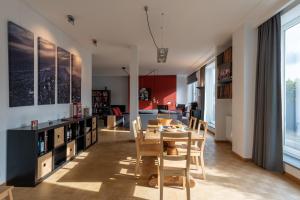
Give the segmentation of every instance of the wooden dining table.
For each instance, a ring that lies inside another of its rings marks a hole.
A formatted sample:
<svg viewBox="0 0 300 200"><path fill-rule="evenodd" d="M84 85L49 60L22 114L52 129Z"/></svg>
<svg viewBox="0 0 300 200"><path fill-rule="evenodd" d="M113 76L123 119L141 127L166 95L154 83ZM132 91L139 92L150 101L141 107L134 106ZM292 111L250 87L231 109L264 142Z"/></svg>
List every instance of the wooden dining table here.
<svg viewBox="0 0 300 200"><path fill-rule="evenodd" d="M200 130L200 134L194 130L190 130L187 126L178 121L173 122L173 124L169 126L163 126L154 120L150 120L145 131L143 131L142 142L145 144L156 144L160 143L160 133L163 132L171 132L182 133L191 132L191 140L192 142L199 141L203 141L204 139L204 131ZM177 154L177 150L175 142L181 141L182 142L186 142L187 138L176 139L172 138L164 138L164 141L166 141L167 153L169 155L175 155ZM170 178L164 181L169 183L169 185L176 184L181 184L183 180L179 177L178 177L174 179L174 177L168 177ZM152 174L149 179L149 186L155 186L155 185L157 181L157 174ZM191 178L191 187L195 185L195 181Z"/></svg>

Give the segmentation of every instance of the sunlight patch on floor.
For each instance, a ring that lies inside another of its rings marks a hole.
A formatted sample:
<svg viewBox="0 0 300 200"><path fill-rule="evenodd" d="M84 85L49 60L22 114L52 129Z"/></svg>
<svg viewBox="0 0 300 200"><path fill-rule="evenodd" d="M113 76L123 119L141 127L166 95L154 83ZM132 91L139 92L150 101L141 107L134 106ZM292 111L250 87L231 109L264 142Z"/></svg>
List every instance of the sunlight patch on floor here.
<svg viewBox="0 0 300 200"><path fill-rule="evenodd" d="M83 160L84 159L89 155L89 152L81 152L80 154L75 157L75 159Z"/></svg>
<svg viewBox="0 0 300 200"><path fill-rule="evenodd" d="M99 192L102 184L102 182L48 182L48 181L46 182L52 184L56 185L70 188L74 189L87 191L92 192Z"/></svg>
<svg viewBox="0 0 300 200"><path fill-rule="evenodd" d="M102 184L102 182L78 182L74 181L68 182L70 181L65 182L61 181L65 175L71 171L71 169L63 168L61 168L54 174L46 179L44 182L47 183L71 188L76 189L94 192L99 192Z"/></svg>
<svg viewBox="0 0 300 200"><path fill-rule="evenodd" d="M64 166L63 165L63 169L72 169L79 164L79 163L75 161L71 161L68 163Z"/></svg>
<svg viewBox="0 0 300 200"><path fill-rule="evenodd" d="M122 174L127 175L128 169L124 168L122 168L119 173Z"/></svg>
<svg viewBox="0 0 300 200"><path fill-rule="evenodd" d="M135 164L136 163L136 159L132 159L132 157L127 157L126 160L121 160L118 162L120 165L124 165L128 166L132 164Z"/></svg>
<svg viewBox="0 0 300 200"><path fill-rule="evenodd" d="M125 130L111 129L103 128L99 130L102 132L108 132L117 133L115 132L122 133L130 133L130 130Z"/></svg>
<svg viewBox="0 0 300 200"><path fill-rule="evenodd" d="M134 189L133 197L144 199L149 199L150 196L151 198L152 199L159 199L159 189L155 188L151 188L142 186L136 185Z"/></svg>

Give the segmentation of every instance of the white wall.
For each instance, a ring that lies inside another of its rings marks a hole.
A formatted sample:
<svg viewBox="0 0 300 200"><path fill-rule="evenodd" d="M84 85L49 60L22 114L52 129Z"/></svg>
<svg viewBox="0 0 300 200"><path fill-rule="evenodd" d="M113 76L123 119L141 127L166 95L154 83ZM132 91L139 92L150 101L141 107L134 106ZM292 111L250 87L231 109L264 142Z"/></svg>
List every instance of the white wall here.
<svg viewBox="0 0 300 200"><path fill-rule="evenodd" d="M111 90L111 104L114 105L126 105L126 109L128 109L128 101L129 89L128 91L129 83L129 77L127 76L93 76L92 85L92 89L95 90L101 90L105 89L106 86L108 90Z"/></svg>
<svg viewBox="0 0 300 200"><path fill-rule="evenodd" d="M244 24L237 29L233 34L233 98L232 102L233 106L232 111L232 134L233 151L244 158L251 158L252 156L254 125L255 94L256 65L257 43L257 28L246 24ZM278 11L285 7L293 1L281 0L268 11L260 12L264 14L257 15L254 11L253 15L249 15L251 24L257 26L259 25L272 16ZM285 163L284 167L286 172L300 179L300 170ZM289 19L287 18L283 17L282 23ZM300 9L298 8L294 10Z"/></svg>
<svg viewBox="0 0 300 200"><path fill-rule="evenodd" d="M188 75L178 74L176 77L177 81L176 82L176 104L186 104L187 106L188 100L188 96L187 98L188 93L187 76Z"/></svg>
<svg viewBox="0 0 300 200"><path fill-rule="evenodd" d="M216 95L215 110L216 110L215 115L215 140L218 141L226 141L228 140L226 136L226 116L231 116L232 114L232 100L230 99L217 99L217 97Z"/></svg>
<svg viewBox="0 0 300 200"><path fill-rule="evenodd" d="M246 24L243 24L233 35L233 82L232 115L232 137L233 151L239 155L244 158L252 158L253 135L254 129L254 117L255 93L256 71L257 33L257 29Z"/></svg>
<svg viewBox="0 0 300 200"><path fill-rule="evenodd" d="M218 68L216 63L216 71L215 76L216 86L215 90L216 94L215 109L215 140L218 141L228 141L228 139L226 136L226 116L232 116L232 99L219 99L217 98L218 74ZM221 46L217 47L217 51L218 55L223 52L227 49L232 46L232 42L231 40Z"/></svg>
<svg viewBox="0 0 300 200"><path fill-rule="evenodd" d="M24 4L16 0L1 0L0 7L0 39L1 43L0 48L0 89L1 93L0 98L0 184L6 181L6 130L9 128L14 128L22 125L29 124L32 119L37 119L41 122L69 116L69 104L37 106L37 43L37 37L40 36L71 52L80 56L82 60L82 104L91 107L91 92L92 84L91 80L92 74L92 57L90 52L83 48L77 43L57 28L51 23ZM35 39L35 90L35 106L30 106L13 108L9 108L8 66L7 21L9 20L33 32Z"/></svg>

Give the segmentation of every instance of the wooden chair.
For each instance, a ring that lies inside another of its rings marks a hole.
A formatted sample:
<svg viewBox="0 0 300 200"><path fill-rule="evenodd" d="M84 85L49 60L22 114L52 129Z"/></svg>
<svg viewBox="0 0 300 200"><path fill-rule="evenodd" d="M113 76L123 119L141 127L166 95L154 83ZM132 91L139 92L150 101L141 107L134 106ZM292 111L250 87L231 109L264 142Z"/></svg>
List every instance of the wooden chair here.
<svg viewBox="0 0 300 200"><path fill-rule="evenodd" d="M167 176L181 176L185 177L184 183L183 184L183 188L187 187L186 188L187 199L189 200L190 198L190 160L191 136L191 132L183 133L174 132L176 133L165 132L161 132L160 142L160 146L159 173L159 178L160 196L160 200L164 199L163 198L164 177ZM171 138L174 140L182 141L182 139L186 139L187 146L187 150L186 155L166 155L166 153L164 153L164 147L163 142L165 141L169 141L167 140Z"/></svg>
<svg viewBox="0 0 300 200"><path fill-rule="evenodd" d="M14 188L11 186L0 186L0 200L6 199L8 197L9 200L13 200L12 189Z"/></svg>
<svg viewBox="0 0 300 200"><path fill-rule="evenodd" d="M140 162L143 156L149 156L158 157L160 152L160 145L158 144L142 144L142 132L138 130L137 120L134 120L132 123L133 130L135 139L136 147L136 152L137 156L136 163L135 171L135 175L136 177L140 167L139 168Z"/></svg>
<svg viewBox="0 0 300 200"><path fill-rule="evenodd" d="M191 147L191 152L190 154L193 159L194 160L195 160L198 171L200 168L200 164L202 171L203 179L206 179L205 170L204 156L204 152L206 140L207 131L208 127L208 123L204 121L200 120L199 119L197 133L203 137L204 138L200 141L196 141ZM187 154L187 147L183 144L177 145L176 143L177 147L177 150L180 155L184 155ZM202 126L204 130L201 130Z"/></svg>
<svg viewBox="0 0 300 200"><path fill-rule="evenodd" d="M189 122L189 129L195 131L196 129L197 122L197 118L192 116L191 115Z"/></svg>
<svg viewBox="0 0 300 200"><path fill-rule="evenodd" d="M139 116L137 116L137 121L138 131L141 131L142 130L142 126L141 117Z"/></svg>
<svg viewBox="0 0 300 200"><path fill-rule="evenodd" d="M189 125L188 128L189 126L189 131L195 132L196 130L197 118L192 116L191 116L189 121ZM178 146L183 145L186 143L184 142L178 141L180 142L176 142L176 145L180 145Z"/></svg>

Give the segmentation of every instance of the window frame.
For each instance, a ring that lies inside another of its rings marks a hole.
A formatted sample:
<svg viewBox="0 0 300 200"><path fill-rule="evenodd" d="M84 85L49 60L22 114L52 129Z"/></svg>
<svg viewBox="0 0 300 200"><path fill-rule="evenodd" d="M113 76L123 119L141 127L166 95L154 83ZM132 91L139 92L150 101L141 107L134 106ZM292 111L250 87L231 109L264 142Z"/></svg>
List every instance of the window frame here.
<svg viewBox="0 0 300 200"><path fill-rule="evenodd" d="M291 28L299 24L300 24L300 16L297 16L297 17L291 20L286 23L281 25L281 81L282 85L281 89L282 93L282 119L282 127L283 127L282 131L283 145L283 154L287 155L300 160L300 151L293 148L285 145L286 141L285 134L286 136L286 120L285 116L286 110L286 88L285 63L285 45L286 31Z"/></svg>

